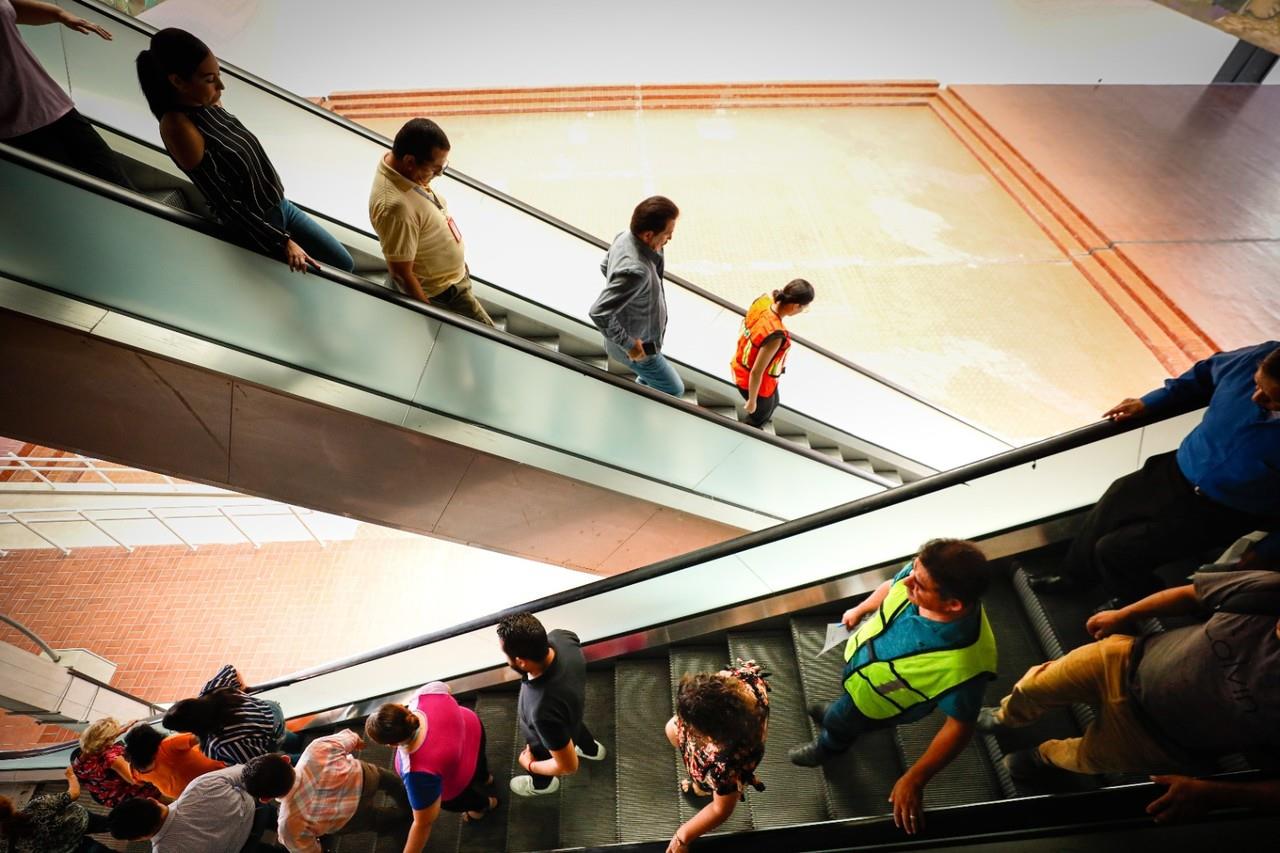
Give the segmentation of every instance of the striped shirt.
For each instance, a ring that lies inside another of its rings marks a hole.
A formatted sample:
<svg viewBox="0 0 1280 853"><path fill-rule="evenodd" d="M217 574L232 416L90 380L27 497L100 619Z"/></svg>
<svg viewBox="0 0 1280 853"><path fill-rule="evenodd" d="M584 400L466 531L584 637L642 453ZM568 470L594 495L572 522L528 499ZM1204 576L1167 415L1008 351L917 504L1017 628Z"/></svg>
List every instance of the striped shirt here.
<svg viewBox="0 0 1280 853"><path fill-rule="evenodd" d="M314 741L307 748L298 762L294 787L280 802L277 833L279 841L292 853L321 853L319 837L332 833L346 825L355 813L363 791L363 763L350 754L360 746L360 737L354 731L346 730Z"/></svg>
<svg viewBox="0 0 1280 853"><path fill-rule="evenodd" d="M281 254L291 235L268 221L268 216L279 207L284 197L282 183L260 142L241 122L221 106L184 108L184 112L204 138L205 150L201 161L191 170L184 170L205 197L219 220L244 236L257 248L274 256Z"/></svg>
<svg viewBox="0 0 1280 853"><path fill-rule="evenodd" d="M277 703L244 694L240 687L240 677L234 666L226 664L202 689L199 695L204 696L216 690L227 689L241 697L241 704L235 709L234 720L216 732L201 738L201 748L205 755L230 765L242 764L257 756L276 751L284 734L283 715Z"/></svg>

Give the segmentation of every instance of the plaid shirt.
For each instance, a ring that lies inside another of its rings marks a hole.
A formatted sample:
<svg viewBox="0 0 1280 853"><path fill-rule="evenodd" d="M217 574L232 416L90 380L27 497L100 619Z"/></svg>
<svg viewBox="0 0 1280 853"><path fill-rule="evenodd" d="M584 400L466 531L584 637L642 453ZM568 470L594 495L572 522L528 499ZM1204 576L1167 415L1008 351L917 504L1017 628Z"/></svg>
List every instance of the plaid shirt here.
<svg viewBox="0 0 1280 853"><path fill-rule="evenodd" d="M354 814L362 794L363 772L361 762L350 754L359 747L360 739L355 732L347 730L312 741L298 762L294 787L280 802L277 833L279 841L292 853L320 853L321 849L318 839L345 826Z"/></svg>

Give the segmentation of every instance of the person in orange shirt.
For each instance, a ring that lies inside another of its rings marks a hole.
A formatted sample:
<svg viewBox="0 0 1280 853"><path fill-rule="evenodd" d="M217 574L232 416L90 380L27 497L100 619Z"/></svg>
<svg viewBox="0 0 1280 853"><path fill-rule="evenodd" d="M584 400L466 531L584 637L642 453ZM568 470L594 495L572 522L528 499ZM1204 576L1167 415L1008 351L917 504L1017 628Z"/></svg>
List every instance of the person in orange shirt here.
<svg viewBox="0 0 1280 853"><path fill-rule="evenodd" d="M790 333L786 330L783 319L803 312L816 296L813 286L805 279L794 279L782 289L762 295L753 302L746 313L731 366L737 387L745 401L746 423L761 429L771 418L779 402L778 381L785 368L785 360L791 344Z"/></svg>
<svg viewBox="0 0 1280 853"><path fill-rule="evenodd" d="M135 779L152 783L165 797L176 799L194 779L206 773L226 767L224 762L209 758L200 751L198 736L188 733L175 734L165 737L149 724L141 723L129 729L124 738L124 757L131 767Z"/></svg>

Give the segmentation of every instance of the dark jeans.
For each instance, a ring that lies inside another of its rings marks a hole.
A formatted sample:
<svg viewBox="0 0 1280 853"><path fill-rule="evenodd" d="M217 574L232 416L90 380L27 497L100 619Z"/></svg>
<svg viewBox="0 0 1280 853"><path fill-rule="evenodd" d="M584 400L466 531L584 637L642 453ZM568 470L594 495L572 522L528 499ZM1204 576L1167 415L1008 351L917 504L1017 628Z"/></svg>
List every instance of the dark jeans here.
<svg viewBox="0 0 1280 853"><path fill-rule="evenodd" d="M131 190L136 189L120 167L115 155L87 119L74 109L50 124L17 137L0 141L27 152L59 163Z"/></svg>
<svg viewBox="0 0 1280 853"><path fill-rule="evenodd" d="M267 220L277 227L288 232L294 242L298 244L310 257L319 262L346 272L351 272L354 268L354 262L346 248L334 237L303 211L287 199L283 199L278 208L267 215Z"/></svg>
<svg viewBox="0 0 1280 853"><path fill-rule="evenodd" d="M771 419L779 403L780 394L779 389L775 387L774 393L770 397L757 396L757 406L755 412L747 415L743 422L751 426L762 429ZM737 388L744 401L748 399L750 393L745 389Z"/></svg>
<svg viewBox="0 0 1280 853"><path fill-rule="evenodd" d="M441 807L444 811L463 812L467 811L482 812L488 809L490 796L488 783L489 773L486 751L486 736L482 724L477 761L474 773L466 789L457 796L442 802Z"/></svg>
<svg viewBox="0 0 1280 853"><path fill-rule="evenodd" d="M110 853L110 849L88 836L96 834L107 834L110 830L110 823L107 814L88 812L89 819L86 831L86 837L82 839L76 853ZM5 849L1 844L0 849Z"/></svg>
<svg viewBox="0 0 1280 853"><path fill-rule="evenodd" d="M595 755L595 738L587 728L585 722L581 722L573 738L573 743L584 751ZM525 738L536 761L546 760L552 758L551 752L539 742ZM547 788L555 777L536 774L531 774L534 787L539 790Z"/></svg>
<svg viewBox="0 0 1280 853"><path fill-rule="evenodd" d="M263 835L269 829L273 829L277 826L278 814L278 806L273 802L269 804L258 804L255 809L251 831L247 840L241 849L240 853L264 853L281 849L273 845L266 844L261 841Z"/></svg>
<svg viewBox="0 0 1280 853"><path fill-rule="evenodd" d="M886 721L874 720L863 715L858 709L847 690L842 690L838 698L830 704L824 716L818 742L824 752L830 755L845 753L861 734L901 722L900 718L892 718Z"/></svg>
<svg viewBox="0 0 1280 853"><path fill-rule="evenodd" d="M471 279L468 275L459 282L451 285L440 293L434 296L428 297L428 301L433 305L468 318L487 326L493 327L494 323L483 306L476 299L473 292Z"/></svg>
<svg viewBox="0 0 1280 853"><path fill-rule="evenodd" d="M1089 512L1066 557L1065 572L1086 585L1100 580L1109 594L1123 603L1134 602L1164 587L1154 570L1164 564L1215 545L1225 546L1244 534L1268 525L1264 519L1220 505L1197 492L1182 474L1173 452L1150 457L1141 470L1116 480Z"/></svg>
<svg viewBox="0 0 1280 853"><path fill-rule="evenodd" d="M412 820L412 812L402 780L393 770L362 761L363 779L362 795L355 811L346 824L333 834L338 835L370 831L381 833L402 830ZM376 805L376 796L379 791L386 793L394 801L394 809Z"/></svg>

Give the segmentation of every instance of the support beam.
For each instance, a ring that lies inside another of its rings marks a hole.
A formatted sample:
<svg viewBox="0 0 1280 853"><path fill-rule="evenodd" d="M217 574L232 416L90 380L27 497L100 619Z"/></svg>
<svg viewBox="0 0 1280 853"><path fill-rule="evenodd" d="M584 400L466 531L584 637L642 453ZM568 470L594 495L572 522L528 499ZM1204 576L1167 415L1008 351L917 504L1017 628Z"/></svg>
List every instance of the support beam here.
<svg viewBox="0 0 1280 853"><path fill-rule="evenodd" d="M1213 83L1230 83L1259 84L1263 82L1277 61L1277 55L1266 49L1240 39L1234 47L1214 78Z"/></svg>

